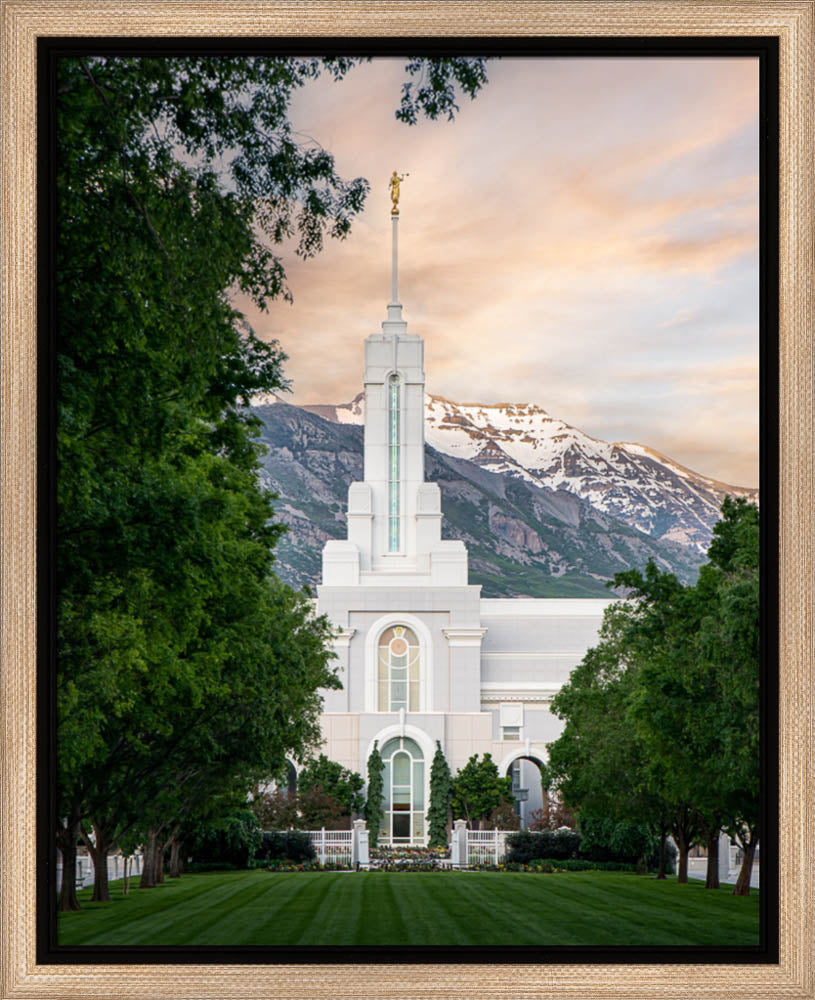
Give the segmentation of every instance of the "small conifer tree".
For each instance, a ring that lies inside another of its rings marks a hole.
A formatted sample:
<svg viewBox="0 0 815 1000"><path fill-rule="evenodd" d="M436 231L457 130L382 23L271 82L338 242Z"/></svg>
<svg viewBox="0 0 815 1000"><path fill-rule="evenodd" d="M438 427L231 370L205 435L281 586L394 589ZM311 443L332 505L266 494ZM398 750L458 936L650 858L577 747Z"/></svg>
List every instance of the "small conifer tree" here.
<svg viewBox="0 0 815 1000"><path fill-rule="evenodd" d="M430 800L428 812L429 836L429 847L447 847L447 829L449 808L452 788L452 782L450 769L442 751L439 740L431 766L430 785Z"/></svg>
<svg viewBox="0 0 815 1000"><path fill-rule="evenodd" d="M367 797L364 812L369 838L370 847L376 847L383 817L383 773L384 765L378 747L378 741L376 741L367 762L367 774L368 780Z"/></svg>

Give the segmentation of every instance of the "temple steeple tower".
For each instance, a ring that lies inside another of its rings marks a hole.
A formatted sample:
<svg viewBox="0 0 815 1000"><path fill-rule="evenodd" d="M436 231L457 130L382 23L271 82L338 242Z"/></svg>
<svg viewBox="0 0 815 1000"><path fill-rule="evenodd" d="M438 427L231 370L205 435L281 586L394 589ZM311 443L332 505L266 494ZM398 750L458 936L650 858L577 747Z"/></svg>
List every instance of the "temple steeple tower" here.
<svg viewBox="0 0 815 1000"><path fill-rule="evenodd" d="M467 583L467 556L463 542L441 541L441 505L438 485L424 482L424 342L418 335L408 333L398 292L398 242L400 186L403 178L395 170L390 178L392 246L391 296L380 331L365 340L364 482L350 484L348 498L348 541L327 543L323 555L323 585L342 585L347 582L427 586L435 584L454 585Z"/></svg>

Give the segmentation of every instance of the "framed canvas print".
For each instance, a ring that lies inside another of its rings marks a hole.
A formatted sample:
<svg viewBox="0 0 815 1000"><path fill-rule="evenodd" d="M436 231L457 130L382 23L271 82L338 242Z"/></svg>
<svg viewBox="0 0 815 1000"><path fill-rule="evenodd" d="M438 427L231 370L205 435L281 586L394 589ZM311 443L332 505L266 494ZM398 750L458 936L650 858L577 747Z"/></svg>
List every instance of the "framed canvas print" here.
<svg viewBox="0 0 815 1000"><path fill-rule="evenodd" d="M615 2L584 5L386 5L377 11L330 5L67 6L5 3L3 429L4 995L350 996L548 995L567 989L649 996L659 991L813 995L805 930L811 616L810 431L810 176L805 155L813 4L737 4L727 10Z"/></svg>

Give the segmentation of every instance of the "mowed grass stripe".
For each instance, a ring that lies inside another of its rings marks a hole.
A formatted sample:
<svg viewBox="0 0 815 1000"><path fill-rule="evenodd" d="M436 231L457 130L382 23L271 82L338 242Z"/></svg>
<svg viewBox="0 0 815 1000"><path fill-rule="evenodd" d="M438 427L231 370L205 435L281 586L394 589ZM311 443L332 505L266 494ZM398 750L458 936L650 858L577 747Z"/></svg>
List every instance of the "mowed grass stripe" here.
<svg viewBox="0 0 815 1000"><path fill-rule="evenodd" d="M113 903L89 905L79 912L59 915L61 944L154 945L518 945L754 945L758 943L758 896L734 897L729 887L714 892L699 883L684 885L621 873L590 872L535 875L516 873L276 873L258 871L188 875L151 890L134 890L122 899L120 885L113 883ZM87 899L90 889L79 895Z"/></svg>
<svg viewBox="0 0 815 1000"><path fill-rule="evenodd" d="M90 904L89 911L104 915L101 921L100 934L94 944L122 944L123 927L133 945L162 943L183 944L196 943L207 927L224 923L232 912L250 904L254 897L267 891L262 883L251 881L252 872L239 872L227 880L215 873L166 881L152 889L131 889L127 896L122 897L120 885L111 894L114 900L108 904ZM74 943L67 937L64 943Z"/></svg>
<svg viewBox="0 0 815 1000"><path fill-rule="evenodd" d="M637 893L638 902L631 908L627 897L628 887L622 879L612 887L592 883L587 884L576 878L567 886L561 883L545 887L545 894L538 892L536 886L523 887L524 897L529 899L531 913L538 918L538 930L542 929L546 940L559 945L574 945L584 943L586 934L585 913L592 913L592 934L596 945L614 944L619 942L621 926L639 944L652 944L651 934L654 923L652 900ZM660 943L687 943L676 939L676 914L671 927L671 941L666 942L663 937ZM656 925L658 929L662 923L657 912ZM535 912L539 907L545 907L544 912Z"/></svg>
<svg viewBox="0 0 815 1000"><path fill-rule="evenodd" d="M290 922L291 895L284 901L282 897L277 919L286 925L283 934L285 944L317 945L323 943L323 926L336 927L352 939L357 930L360 916L360 893L354 890L352 885L355 875L346 873L334 873L327 879L320 878L323 873L307 873L305 877L301 874L290 874L290 878L294 884L294 891L300 889L297 883L303 881L303 886L296 898L298 909L298 922Z"/></svg>
<svg viewBox="0 0 815 1000"><path fill-rule="evenodd" d="M610 883L584 879L585 873L574 873L575 877L563 882L560 873L546 885L545 903L548 909L544 929L547 939L559 944L578 944L584 942L586 932L584 916L588 911L593 914L594 927L592 932L598 945L619 943L619 926L623 926L640 944L696 944L699 940L699 923L710 919L711 907L720 910L719 925L723 935L740 935L743 931L743 921L738 899L732 896L729 887L716 892L699 885L677 886L673 880L659 881L652 879L653 887L646 896L640 890L643 880L635 875L620 874ZM670 940L666 939L665 917L676 898L677 889L682 890L682 908L671 913ZM523 887L526 899L533 895L537 887L529 883ZM732 907L721 906L721 893L734 900ZM754 939L738 943L757 943L757 922Z"/></svg>

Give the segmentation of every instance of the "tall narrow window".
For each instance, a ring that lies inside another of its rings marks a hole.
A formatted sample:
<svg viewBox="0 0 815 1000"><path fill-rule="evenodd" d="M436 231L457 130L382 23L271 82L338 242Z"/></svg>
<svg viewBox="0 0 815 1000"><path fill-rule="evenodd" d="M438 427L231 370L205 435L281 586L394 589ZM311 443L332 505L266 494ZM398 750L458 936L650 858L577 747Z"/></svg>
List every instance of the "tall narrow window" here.
<svg viewBox="0 0 815 1000"><path fill-rule="evenodd" d="M400 428L399 424L400 394L399 376L392 374L389 379L389 505L388 528L388 552L400 552L400 469L399 440Z"/></svg>
<svg viewBox="0 0 815 1000"><path fill-rule="evenodd" d="M383 772L384 812L381 833L382 839L389 839L391 844L424 843L425 778L423 753L417 743L409 737L398 737L387 741L382 748Z"/></svg>
<svg viewBox="0 0 815 1000"><path fill-rule="evenodd" d="M378 648L378 711L399 711L402 707L407 711L415 712L419 710L420 693L419 686L420 649L417 637L411 629L405 626L398 625L387 629L380 638Z"/></svg>

